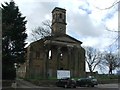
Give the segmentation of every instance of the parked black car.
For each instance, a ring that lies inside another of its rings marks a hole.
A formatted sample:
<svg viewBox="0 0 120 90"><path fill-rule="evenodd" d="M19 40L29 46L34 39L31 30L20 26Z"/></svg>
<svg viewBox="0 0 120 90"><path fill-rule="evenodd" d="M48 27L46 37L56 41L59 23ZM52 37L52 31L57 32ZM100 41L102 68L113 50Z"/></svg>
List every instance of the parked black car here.
<svg viewBox="0 0 120 90"><path fill-rule="evenodd" d="M98 85L98 83L97 79L93 78L81 78L76 81L76 85L82 87L83 86L85 86L90 87L88 86L95 87L93 86Z"/></svg>
<svg viewBox="0 0 120 90"><path fill-rule="evenodd" d="M76 81L74 79L68 78L61 78L63 79L59 79L56 83L57 86L60 87L69 88L67 87L72 88L76 88Z"/></svg>

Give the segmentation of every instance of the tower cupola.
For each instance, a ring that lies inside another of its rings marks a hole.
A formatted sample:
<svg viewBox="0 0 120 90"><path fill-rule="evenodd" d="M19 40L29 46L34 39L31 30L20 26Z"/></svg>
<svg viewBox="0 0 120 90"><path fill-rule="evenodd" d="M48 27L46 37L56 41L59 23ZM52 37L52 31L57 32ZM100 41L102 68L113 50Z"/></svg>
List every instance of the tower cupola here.
<svg viewBox="0 0 120 90"><path fill-rule="evenodd" d="M58 7L55 7L52 12L52 33L53 35L57 35L66 34L66 10Z"/></svg>

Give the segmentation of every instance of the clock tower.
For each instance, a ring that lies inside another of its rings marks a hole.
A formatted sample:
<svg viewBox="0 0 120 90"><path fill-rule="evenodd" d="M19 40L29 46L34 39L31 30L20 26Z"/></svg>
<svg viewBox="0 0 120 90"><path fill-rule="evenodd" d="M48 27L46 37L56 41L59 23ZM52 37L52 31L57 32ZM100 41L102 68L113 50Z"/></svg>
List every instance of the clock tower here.
<svg viewBox="0 0 120 90"><path fill-rule="evenodd" d="M66 34L66 10L58 7L55 7L52 12L52 35L59 35Z"/></svg>

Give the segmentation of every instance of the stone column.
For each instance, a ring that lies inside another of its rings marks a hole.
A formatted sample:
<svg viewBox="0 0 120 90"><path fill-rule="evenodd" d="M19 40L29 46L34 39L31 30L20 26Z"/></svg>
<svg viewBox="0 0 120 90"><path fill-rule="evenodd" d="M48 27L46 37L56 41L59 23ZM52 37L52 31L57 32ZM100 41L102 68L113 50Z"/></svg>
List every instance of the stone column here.
<svg viewBox="0 0 120 90"><path fill-rule="evenodd" d="M81 77L85 76L85 50L81 47L79 48L78 49L78 57L79 61L78 59L79 66L78 68L79 74L80 78Z"/></svg>
<svg viewBox="0 0 120 90"><path fill-rule="evenodd" d="M57 70L60 69L60 59L61 47L58 47L57 50Z"/></svg>
<svg viewBox="0 0 120 90"><path fill-rule="evenodd" d="M68 68L71 72L71 76L74 77L75 69L75 58L76 52L75 54L74 46L69 46L68 49Z"/></svg>
<svg viewBox="0 0 120 90"><path fill-rule="evenodd" d="M78 51L78 75L81 76L81 72L82 73L80 68L81 66L80 65L81 61L80 63L81 57L81 52L79 47L77 51Z"/></svg>
<svg viewBox="0 0 120 90"><path fill-rule="evenodd" d="M31 78L33 77L33 73L32 75L33 71L33 56L32 49L31 46L28 52L28 61L29 59L28 64L28 70L27 68L28 77Z"/></svg>
<svg viewBox="0 0 120 90"><path fill-rule="evenodd" d="M48 78L49 74L48 76L49 63L49 58L48 60L49 52L49 46L47 44L45 47L45 53L44 51L45 55L45 60L44 58L45 61L44 72L44 76L47 80Z"/></svg>
<svg viewBox="0 0 120 90"><path fill-rule="evenodd" d="M67 66L70 71L70 67L71 55L71 49L72 48L68 47L68 65Z"/></svg>
<svg viewBox="0 0 120 90"><path fill-rule="evenodd" d="M77 55L75 47L73 47L71 52L72 56L71 63L72 61L71 65L72 63L71 67L72 65L72 76L74 77L75 76L76 66L76 59Z"/></svg>
<svg viewBox="0 0 120 90"><path fill-rule="evenodd" d="M83 71L82 76L85 76L85 58L86 60L85 53L85 49L83 48L81 48L82 58L81 57L82 64L81 62L82 66L81 64L82 68L82 73Z"/></svg>
<svg viewBox="0 0 120 90"><path fill-rule="evenodd" d="M74 47L74 51L73 49L74 55L74 76L76 77L77 76L78 78L79 74L79 69L78 71L79 67L79 58L78 49L75 45Z"/></svg>

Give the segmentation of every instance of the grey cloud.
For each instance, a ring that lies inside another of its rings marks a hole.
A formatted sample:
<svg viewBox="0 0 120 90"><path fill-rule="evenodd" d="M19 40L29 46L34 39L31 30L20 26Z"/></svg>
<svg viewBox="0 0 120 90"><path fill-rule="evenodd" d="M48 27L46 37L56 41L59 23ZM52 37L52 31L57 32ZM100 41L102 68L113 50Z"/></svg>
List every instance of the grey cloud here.
<svg viewBox="0 0 120 90"><path fill-rule="evenodd" d="M41 24L45 19L45 15L51 15L51 10L52 12L53 8L57 6L59 4L56 2L35 2L31 3L33 2L28 3L30 2L26 3L25 4L21 6L21 8L22 6L21 11L23 11L23 15L24 13L28 22L27 23L27 29L28 37L27 41L30 42L31 42L31 39L32 41L30 34L31 36L31 31L35 28L39 26L41 26ZM26 5L28 6L25 6Z"/></svg>
<svg viewBox="0 0 120 90"><path fill-rule="evenodd" d="M91 14L92 12L91 8L90 7L91 5L86 1L84 4L79 6L78 8L84 11L88 14Z"/></svg>
<svg viewBox="0 0 120 90"><path fill-rule="evenodd" d="M32 25L41 24L41 22L45 19L45 15L49 14L48 15L51 15L51 10L58 4L53 2L53 3L50 3L50 2L38 2L38 3L34 3L33 5L34 5L34 8L32 8L31 12L29 13L29 15L28 15L28 20L30 20L30 22L29 23L31 23ZM33 6L32 7L33 7Z"/></svg>
<svg viewBox="0 0 120 90"><path fill-rule="evenodd" d="M68 23L69 27L68 25L69 29L70 30L71 30L81 35L86 36L96 37L100 36L103 32L104 28L99 25L100 26L95 26L90 18L87 14L82 15L79 13L72 13L72 12L68 14L68 19L69 25Z"/></svg>
<svg viewBox="0 0 120 90"><path fill-rule="evenodd" d="M106 21L112 18L113 18L114 14L118 11L119 8L116 6L116 7L109 9L106 14L102 19L104 21Z"/></svg>

